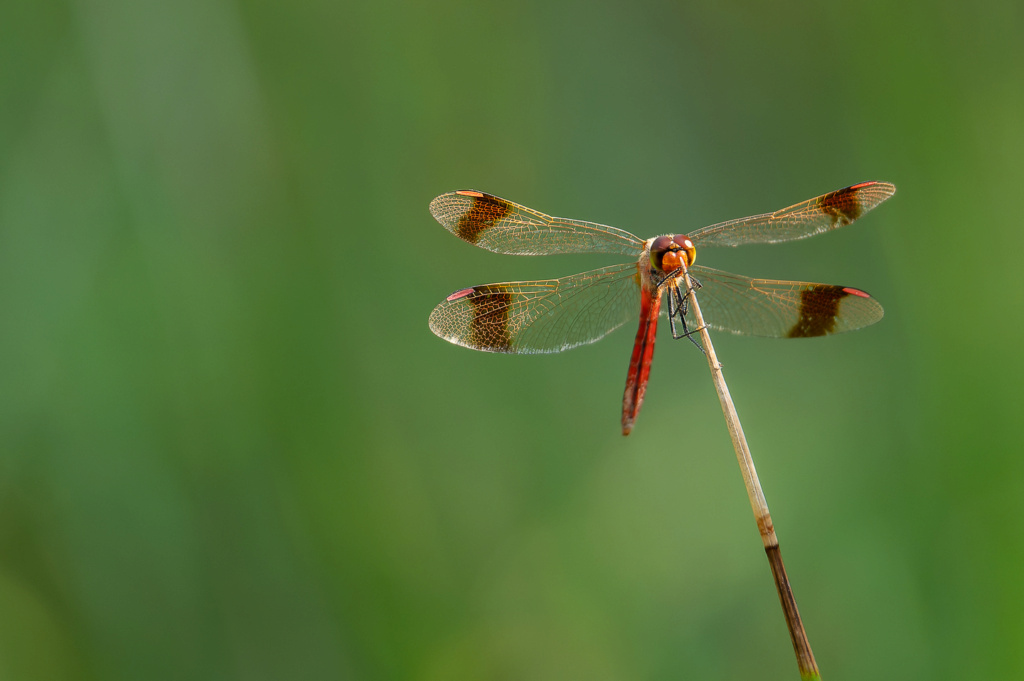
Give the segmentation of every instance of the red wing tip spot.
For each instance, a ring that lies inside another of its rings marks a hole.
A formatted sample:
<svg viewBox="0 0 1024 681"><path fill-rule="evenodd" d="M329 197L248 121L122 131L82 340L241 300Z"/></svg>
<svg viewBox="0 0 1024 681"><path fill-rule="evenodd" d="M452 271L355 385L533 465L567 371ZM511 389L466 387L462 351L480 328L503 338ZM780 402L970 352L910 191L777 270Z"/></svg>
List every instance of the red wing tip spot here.
<svg viewBox="0 0 1024 681"><path fill-rule="evenodd" d="M465 297L469 295L474 292L474 288L470 287L455 292L449 295L446 299L447 302L451 302Z"/></svg>
<svg viewBox="0 0 1024 681"><path fill-rule="evenodd" d="M455 192L456 194L475 198L483 198L484 194L480 192L476 191L468 190L460 190Z"/></svg>
<svg viewBox="0 0 1024 681"><path fill-rule="evenodd" d="M868 181L870 182L865 182L850 186L848 189L852 191L853 190L857 190L874 185L879 183L875 181Z"/></svg>
<svg viewBox="0 0 1024 681"><path fill-rule="evenodd" d="M871 296L867 293L863 291L853 288L846 287L842 289L845 293L856 296L864 298L870 298Z"/></svg>

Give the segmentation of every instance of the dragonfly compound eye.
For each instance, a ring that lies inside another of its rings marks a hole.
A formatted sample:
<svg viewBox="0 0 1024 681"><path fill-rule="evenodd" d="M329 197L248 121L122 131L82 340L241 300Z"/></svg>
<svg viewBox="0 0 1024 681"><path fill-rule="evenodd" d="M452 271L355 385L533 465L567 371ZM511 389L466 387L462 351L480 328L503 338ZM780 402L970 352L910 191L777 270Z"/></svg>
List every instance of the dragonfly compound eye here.
<svg viewBox="0 0 1024 681"><path fill-rule="evenodd" d="M670 236L659 236L652 241L650 252L650 258L651 264L656 270L665 271L669 271L679 266L677 258L675 266L665 262L666 255L670 257L670 261L674 251L678 250L678 246Z"/></svg>
<svg viewBox="0 0 1024 681"><path fill-rule="evenodd" d="M687 235L677 235L673 237L673 241L685 252L686 262L688 267L694 264L696 256L696 251L693 243Z"/></svg>

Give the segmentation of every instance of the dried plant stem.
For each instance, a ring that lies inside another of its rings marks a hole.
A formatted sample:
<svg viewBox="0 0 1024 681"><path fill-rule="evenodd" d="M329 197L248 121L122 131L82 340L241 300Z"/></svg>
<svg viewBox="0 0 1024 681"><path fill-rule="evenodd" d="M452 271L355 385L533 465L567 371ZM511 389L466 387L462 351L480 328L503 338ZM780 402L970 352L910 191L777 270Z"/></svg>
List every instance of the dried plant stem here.
<svg viewBox="0 0 1024 681"><path fill-rule="evenodd" d="M684 269L682 276L689 294L689 301L709 364L714 382L737 457L752 508L776 585L796 656L801 678L807 681L820 681L820 674L811 649L783 563L778 542L769 511L740 421L724 378L721 365L718 361L688 274Z"/></svg>

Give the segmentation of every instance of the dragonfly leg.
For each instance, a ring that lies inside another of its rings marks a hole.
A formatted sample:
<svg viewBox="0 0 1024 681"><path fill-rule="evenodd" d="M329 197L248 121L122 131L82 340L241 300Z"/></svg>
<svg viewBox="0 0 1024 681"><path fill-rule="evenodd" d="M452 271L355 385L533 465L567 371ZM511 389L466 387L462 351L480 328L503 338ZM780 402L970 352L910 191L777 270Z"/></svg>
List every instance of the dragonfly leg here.
<svg viewBox="0 0 1024 681"><path fill-rule="evenodd" d="M682 275L683 271L682 266L667 273L661 281L661 285L668 281L678 278ZM690 275L691 286L686 291L683 295L684 297L688 295L691 290L699 290L703 287L698 279L692 275Z"/></svg>
<svg viewBox="0 0 1024 681"><path fill-rule="evenodd" d="M676 339L688 338L702 353L706 355L706 353L700 343L694 338L694 334L696 334L708 327L704 326L697 329L687 330L684 322L684 333L680 335L674 335L675 340Z"/></svg>
<svg viewBox="0 0 1024 681"><path fill-rule="evenodd" d="M670 290L668 297L668 316L670 324L670 328L674 339L678 337L675 324L676 311L675 306L675 297L673 294L673 290Z"/></svg>
<svg viewBox="0 0 1024 681"><path fill-rule="evenodd" d="M668 293L668 304L669 308L668 315L672 334L674 339L680 339L688 335L685 317L687 307L685 298L680 297L678 287L671 287ZM676 322L678 316L683 328L682 334L677 330Z"/></svg>
<svg viewBox="0 0 1024 681"><path fill-rule="evenodd" d="M692 335L702 329L689 330L685 315L688 308L686 296L690 293L683 294L678 287L674 285L669 292L669 315L671 331L674 339L688 338L704 354L704 350L700 343ZM682 327L682 333L678 333L675 322L677 316Z"/></svg>

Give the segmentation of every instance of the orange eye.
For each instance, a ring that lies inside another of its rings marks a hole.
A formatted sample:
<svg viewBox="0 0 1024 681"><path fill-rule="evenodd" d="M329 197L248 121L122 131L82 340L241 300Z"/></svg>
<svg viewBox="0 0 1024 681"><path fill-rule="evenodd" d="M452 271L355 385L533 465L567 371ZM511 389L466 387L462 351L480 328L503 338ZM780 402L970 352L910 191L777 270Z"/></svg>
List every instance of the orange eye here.
<svg viewBox="0 0 1024 681"><path fill-rule="evenodd" d="M691 239L686 235L675 235L673 238L673 242L679 246L685 253L686 259L686 263L688 267L693 265L695 261L696 255L695 247Z"/></svg>
<svg viewBox="0 0 1024 681"><path fill-rule="evenodd" d="M668 252L678 249L678 247L670 236L659 236L652 243L650 253L651 266L658 270L663 270L663 259Z"/></svg>
<svg viewBox="0 0 1024 681"><path fill-rule="evenodd" d="M676 245L672 237L668 236L660 236L655 238L651 246L651 252L661 254L670 249L676 247Z"/></svg>

